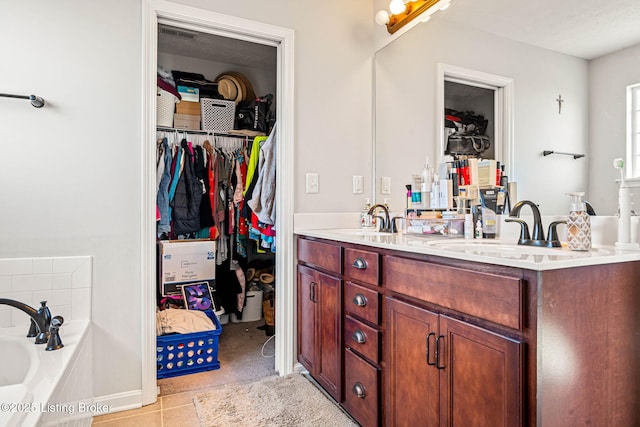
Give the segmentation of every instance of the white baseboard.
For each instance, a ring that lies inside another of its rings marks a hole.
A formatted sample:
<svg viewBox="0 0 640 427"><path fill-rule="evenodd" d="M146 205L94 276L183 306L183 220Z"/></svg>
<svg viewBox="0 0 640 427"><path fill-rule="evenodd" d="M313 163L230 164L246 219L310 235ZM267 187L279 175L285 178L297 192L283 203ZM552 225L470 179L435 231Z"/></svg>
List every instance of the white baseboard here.
<svg viewBox="0 0 640 427"><path fill-rule="evenodd" d="M95 404L99 405L99 407L108 407L108 413L119 412L138 408L142 407L142 390L131 390L131 391L96 397L93 400ZM96 416L103 415L104 413L96 414Z"/></svg>

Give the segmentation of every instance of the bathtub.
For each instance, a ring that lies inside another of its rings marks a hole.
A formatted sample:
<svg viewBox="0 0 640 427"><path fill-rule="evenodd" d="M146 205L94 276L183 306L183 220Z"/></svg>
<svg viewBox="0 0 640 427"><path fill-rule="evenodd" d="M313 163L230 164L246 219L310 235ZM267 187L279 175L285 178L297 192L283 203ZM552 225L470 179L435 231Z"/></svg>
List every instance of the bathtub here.
<svg viewBox="0 0 640 427"><path fill-rule="evenodd" d="M0 426L90 426L93 413L97 408L91 403L92 391L92 354L90 322L86 320L74 320L62 325L60 333L64 348L53 351L45 351L46 344L38 345L34 344L34 338L27 338L25 327L0 328Z"/></svg>

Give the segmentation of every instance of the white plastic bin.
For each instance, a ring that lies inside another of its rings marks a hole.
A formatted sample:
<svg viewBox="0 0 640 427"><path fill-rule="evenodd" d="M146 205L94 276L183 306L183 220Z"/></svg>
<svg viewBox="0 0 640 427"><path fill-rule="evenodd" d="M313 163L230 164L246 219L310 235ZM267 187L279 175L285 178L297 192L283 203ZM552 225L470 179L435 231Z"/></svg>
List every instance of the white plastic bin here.
<svg viewBox="0 0 640 427"><path fill-rule="evenodd" d="M262 307L263 291L259 290L260 291L248 291L246 294L246 303L242 313L242 319L237 318L234 313L231 314L230 319L232 323L247 322L257 321L262 319Z"/></svg>

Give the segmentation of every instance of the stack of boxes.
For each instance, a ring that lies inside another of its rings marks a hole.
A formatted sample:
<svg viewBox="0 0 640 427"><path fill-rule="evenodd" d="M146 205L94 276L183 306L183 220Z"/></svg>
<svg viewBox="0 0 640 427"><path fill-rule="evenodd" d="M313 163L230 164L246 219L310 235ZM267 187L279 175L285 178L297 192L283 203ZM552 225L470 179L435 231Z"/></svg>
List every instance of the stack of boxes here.
<svg viewBox="0 0 640 427"><path fill-rule="evenodd" d="M174 115L174 128L192 130L200 130L201 112L199 92L199 88L178 85L177 89L181 97L181 101L176 104L176 112Z"/></svg>

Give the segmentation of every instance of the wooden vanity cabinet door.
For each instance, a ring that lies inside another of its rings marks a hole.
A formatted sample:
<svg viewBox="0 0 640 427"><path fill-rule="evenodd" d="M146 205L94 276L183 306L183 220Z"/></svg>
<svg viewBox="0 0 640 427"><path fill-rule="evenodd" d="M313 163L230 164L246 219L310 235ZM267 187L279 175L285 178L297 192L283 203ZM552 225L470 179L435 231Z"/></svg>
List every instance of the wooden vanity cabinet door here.
<svg viewBox="0 0 640 427"><path fill-rule="evenodd" d="M385 369L386 389L385 411L386 425L395 427L432 426L439 426L439 370L427 363L427 338L430 342L429 363L435 363L435 340L437 336L438 315L434 313L397 300L386 298L386 328L385 332L386 350L386 365Z"/></svg>
<svg viewBox="0 0 640 427"><path fill-rule="evenodd" d="M439 319L439 362L441 395L440 400L440 426L508 427L522 426L523 389L522 350L523 344L473 325L441 315Z"/></svg>
<svg viewBox="0 0 640 427"><path fill-rule="evenodd" d="M342 285L341 279L302 265L298 265L298 320L298 359L302 364L326 391L339 402L342 397L341 377L342 373L342 311L341 307Z"/></svg>

